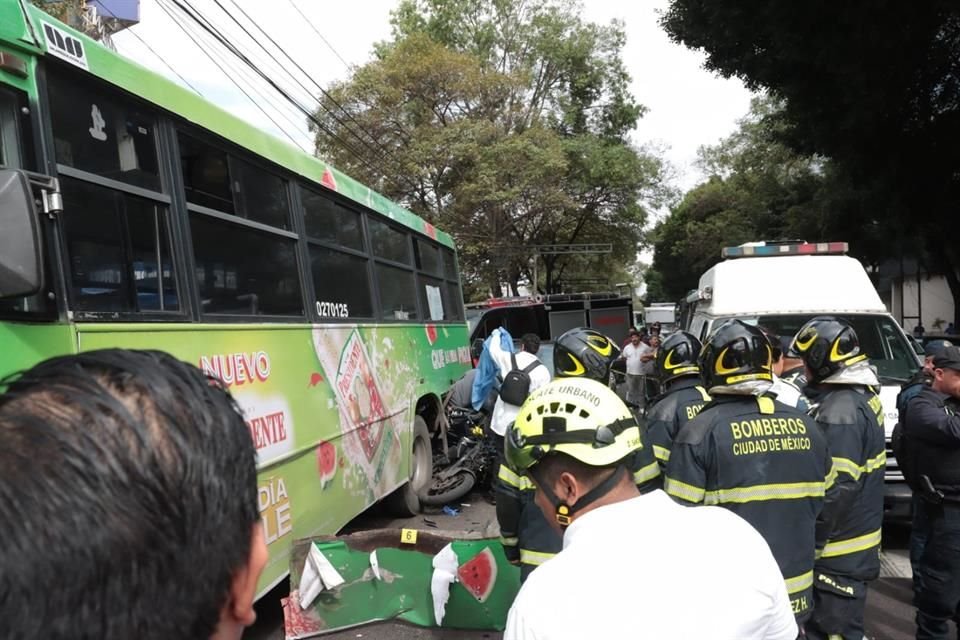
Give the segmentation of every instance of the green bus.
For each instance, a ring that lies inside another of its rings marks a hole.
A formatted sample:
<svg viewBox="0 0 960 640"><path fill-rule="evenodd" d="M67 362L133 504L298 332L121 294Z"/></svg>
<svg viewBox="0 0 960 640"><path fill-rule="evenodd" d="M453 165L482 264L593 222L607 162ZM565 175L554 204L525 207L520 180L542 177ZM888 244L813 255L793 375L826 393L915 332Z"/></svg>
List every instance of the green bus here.
<svg viewBox="0 0 960 640"><path fill-rule="evenodd" d="M382 498L408 514L418 509L417 491L431 475L430 435L441 415L441 394L471 365L456 256L451 237L379 194L55 20L22 0L0 0L0 377L55 355L108 347L162 349L224 380L242 407L259 456L259 504L271 557L260 585L259 596L286 577L293 539L334 532Z"/></svg>

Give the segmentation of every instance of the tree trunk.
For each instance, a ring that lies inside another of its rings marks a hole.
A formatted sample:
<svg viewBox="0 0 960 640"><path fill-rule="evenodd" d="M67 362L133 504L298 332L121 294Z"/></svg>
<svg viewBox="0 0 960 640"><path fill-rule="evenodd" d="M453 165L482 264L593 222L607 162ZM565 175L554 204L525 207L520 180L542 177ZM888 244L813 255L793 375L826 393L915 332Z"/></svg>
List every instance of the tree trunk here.
<svg viewBox="0 0 960 640"><path fill-rule="evenodd" d="M951 265L946 271L945 276L951 293L953 298L954 308L954 316L953 323L955 327L960 326L960 277L958 277L956 268Z"/></svg>

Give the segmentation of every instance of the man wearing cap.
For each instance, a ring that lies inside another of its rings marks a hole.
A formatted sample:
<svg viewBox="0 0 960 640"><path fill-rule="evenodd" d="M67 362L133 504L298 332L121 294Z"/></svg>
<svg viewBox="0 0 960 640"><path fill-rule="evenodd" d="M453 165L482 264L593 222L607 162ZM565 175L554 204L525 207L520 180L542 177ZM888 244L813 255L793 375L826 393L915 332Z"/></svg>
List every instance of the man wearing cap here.
<svg viewBox="0 0 960 640"><path fill-rule="evenodd" d="M919 561L920 577L916 619L918 640L943 639L950 637L949 621L956 616L960 599L960 348L950 345L932 359L932 381L930 386L922 389L910 403L903 429L904 448L908 461L904 474L911 486L919 488L922 499L919 505L928 521L928 538Z"/></svg>
<svg viewBox="0 0 960 640"><path fill-rule="evenodd" d="M898 395L896 403L900 414L905 411L911 399L917 395L924 387L930 386L933 376L933 358L942 353L945 348L954 345L948 340L933 340L924 345L924 364L903 387Z"/></svg>
<svg viewBox="0 0 960 640"><path fill-rule="evenodd" d="M904 472L909 473L903 467L911 464L903 445L902 433L911 402L925 388L930 387L933 381L933 358L941 354L947 346L954 346L948 340L932 340L925 345L925 359L923 365L916 373L902 388L896 400L899 419L892 433L892 450ZM920 486L913 487L912 509L912 519L909 546L913 580L914 599L919 596L920 580L920 559L928 536L929 524L926 517L926 510L921 508Z"/></svg>

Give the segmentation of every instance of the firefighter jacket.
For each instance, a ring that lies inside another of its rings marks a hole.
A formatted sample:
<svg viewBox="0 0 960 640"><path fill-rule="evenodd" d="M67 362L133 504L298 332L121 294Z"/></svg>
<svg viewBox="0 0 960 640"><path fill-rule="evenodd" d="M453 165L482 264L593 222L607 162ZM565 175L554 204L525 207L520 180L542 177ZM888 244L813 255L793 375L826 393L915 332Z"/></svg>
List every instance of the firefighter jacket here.
<svg viewBox="0 0 960 640"><path fill-rule="evenodd" d="M801 623L808 618L813 606L812 590L815 551L827 531L819 520L827 491L833 486L834 474L825 439L813 420L802 413L767 396L739 396L723 395L714 397L695 418L682 427L675 440L667 468L665 490L678 501L696 504L720 505L738 514L754 526L766 540L782 572L794 613Z"/></svg>
<svg viewBox="0 0 960 640"><path fill-rule="evenodd" d="M882 404L878 396L864 385L808 385L807 394L815 404L811 413L825 435L836 474L835 495L827 511L830 520L828 541L818 557L817 570L826 574L864 581L875 579L879 574L879 559L884 493L884 476L886 459Z"/></svg>
<svg viewBox="0 0 960 640"><path fill-rule="evenodd" d="M660 467L655 457L653 448L650 444L644 417L636 410L631 409L640 427L641 433L641 447L629 462L628 466L635 483L642 494L661 488L663 479Z"/></svg>
<svg viewBox="0 0 960 640"><path fill-rule="evenodd" d="M508 560L520 563L521 579L525 580L532 570L558 553L562 548L562 535L547 522L541 510L534 502L535 487L528 477L515 474L506 464L500 464L496 488L497 493L496 510L500 530L501 542Z"/></svg>
<svg viewBox="0 0 960 640"><path fill-rule="evenodd" d="M646 436L643 443L650 447L662 470L665 470L673 441L681 427L697 415L710 398L706 390L701 386L699 377L690 376L677 379L665 392L656 397L646 412Z"/></svg>
<svg viewBox="0 0 960 640"><path fill-rule="evenodd" d="M949 501L960 501L960 402L947 395L925 386L911 401L903 423L903 450L905 459L901 465L910 486L926 494L930 491L921 480L922 475L928 477L933 488ZM939 497L927 495L927 499Z"/></svg>

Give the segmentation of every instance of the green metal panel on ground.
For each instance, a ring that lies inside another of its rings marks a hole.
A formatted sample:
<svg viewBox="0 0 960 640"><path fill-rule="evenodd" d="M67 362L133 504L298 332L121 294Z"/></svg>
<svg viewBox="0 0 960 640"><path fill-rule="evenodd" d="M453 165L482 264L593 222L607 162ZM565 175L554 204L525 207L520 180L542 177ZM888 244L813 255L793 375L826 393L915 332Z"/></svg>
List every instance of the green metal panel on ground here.
<svg viewBox="0 0 960 640"><path fill-rule="evenodd" d="M510 607L519 589L519 569L507 562L497 539L459 539L455 532L444 535L418 530L414 544L404 543L410 537L408 530L384 529L357 533L338 538L326 537L295 541L291 563L291 596L284 604L288 640L314 637L372 622L395 619L419 626L483 630L503 630ZM461 566L488 549L496 563L490 594L481 604L459 581L450 585L449 596L442 625L436 625L431 590L434 556L450 542ZM314 544L344 577L345 583L331 590L322 592L306 610L299 609L297 589L305 559ZM381 579L376 579L371 568L370 554L376 550Z"/></svg>

